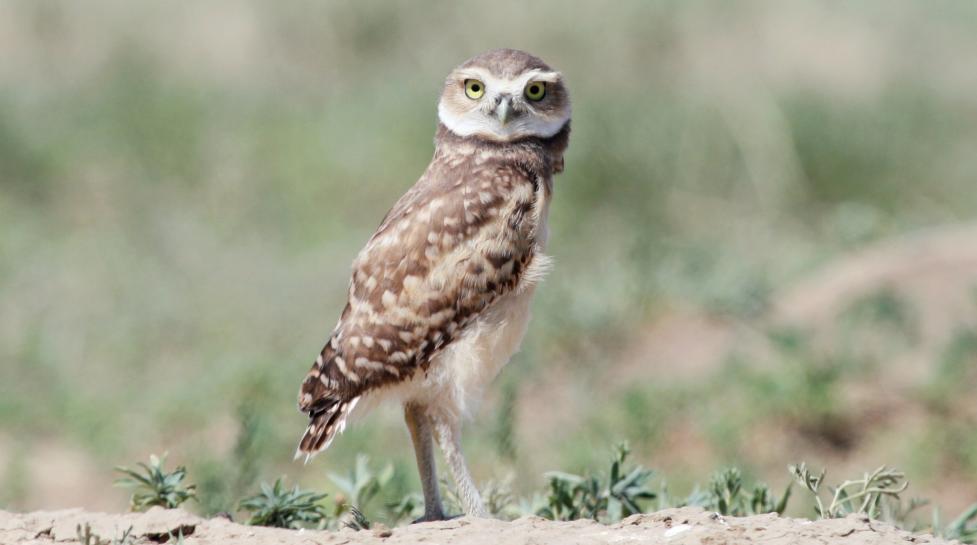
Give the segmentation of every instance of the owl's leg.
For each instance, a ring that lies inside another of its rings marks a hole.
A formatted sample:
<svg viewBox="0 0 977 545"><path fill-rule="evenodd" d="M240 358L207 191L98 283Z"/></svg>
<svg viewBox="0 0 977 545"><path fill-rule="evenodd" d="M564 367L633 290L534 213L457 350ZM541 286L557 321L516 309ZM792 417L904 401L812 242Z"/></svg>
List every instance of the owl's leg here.
<svg viewBox="0 0 977 545"><path fill-rule="evenodd" d="M423 406L409 403L404 406L405 418L413 443L423 491L425 511L423 517L414 522L441 520L445 519L439 492L432 438L432 423Z"/></svg>
<svg viewBox="0 0 977 545"><path fill-rule="evenodd" d="M466 515L482 517L488 517L479 492L468 469L461 450L461 426L457 419L435 414L432 418L434 425L436 437L455 480L458 495Z"/></svg>

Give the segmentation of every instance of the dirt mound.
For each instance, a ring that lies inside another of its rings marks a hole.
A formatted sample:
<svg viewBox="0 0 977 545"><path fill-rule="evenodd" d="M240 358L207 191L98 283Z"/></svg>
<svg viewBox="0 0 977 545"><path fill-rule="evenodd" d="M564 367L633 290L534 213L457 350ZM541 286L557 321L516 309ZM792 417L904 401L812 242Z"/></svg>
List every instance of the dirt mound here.
<svg viewBox="0 0 977 545"><path fill-rule="evenodd" d="M847 518L814 522L768 515L738 518L724 517L695 508L670 509L650 514L632 516L615 525L603 525L590 521L555 522L535 517L524 517L512 522L485 519L461 518L448 521L418 524L392 529L381 528L363 531L344 529L337 532L275 529L241 525L219 518L206 520L183 511L155 508L144 514L105 514L71 510L17 514L0 511L0 545L77 543L77 527L88 525L92 533L104 539L119 539L127 529L137 543L159 543L182 531L186 545L228 543L257 545L276 544L292 545L325 544L404 544L421 542L484 545L500 543L511 544L547 543L574 544L647 543L651 544L744 543L793 544L818 543L860 544L949 543L927 535L909 534L890 525L853 515Z"/></svg>

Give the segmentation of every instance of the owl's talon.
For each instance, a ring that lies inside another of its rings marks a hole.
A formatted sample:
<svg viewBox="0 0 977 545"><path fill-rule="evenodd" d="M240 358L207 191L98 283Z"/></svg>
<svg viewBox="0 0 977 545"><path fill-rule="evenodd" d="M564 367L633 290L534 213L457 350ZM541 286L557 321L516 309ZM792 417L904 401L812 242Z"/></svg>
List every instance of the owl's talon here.
<svg viewBox="0 0 977 545"><path fill-rule="evenodd" d="M452 517L447 516L442 513L438 513L434 514L426 514L419 518L412 521L412 524L427 522L443 521L448 520L459 517L461 515L450 516Z"/></svg>

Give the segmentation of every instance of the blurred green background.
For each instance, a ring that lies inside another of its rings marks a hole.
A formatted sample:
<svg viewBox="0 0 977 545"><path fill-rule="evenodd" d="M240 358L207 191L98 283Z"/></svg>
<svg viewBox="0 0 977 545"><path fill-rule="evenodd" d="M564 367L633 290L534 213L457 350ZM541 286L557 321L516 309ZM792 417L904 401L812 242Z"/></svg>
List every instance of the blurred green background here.
<svg viewBox="0 0 977 545"><path fill-rule="evenodd" d="M838 478L886 463L906 471L914 491L953 512L977 499L977 167L977 4L968 0L832 2L623 2L567 5L563 2L344 2L0 0L0 507L22 510L74 506L125 509L127 493L111 486L113 467L167 451L200 487L204 511L224 510L259 481L285 475L306 487L333 490L326 471L347 473L358 451L396 465L400 490L418 489L409 442L397 408L387 407L359 422L309 467L290 460L306 419L295 410L296 389L343 306L350 262L391 204L414 182L430 159L439 87L451 67L487 48L528 49L565 73L574 103L573 134L550 217L555 268L539 292L525 347L500 377L466 434L466 449L478 480L513 479L518 492L539 487L546 469L577 471L606 459L614 441L629 438L637 460L667 476L672 490L685 491L721 464L735 464L778 487L787 482L786 464L804 460Z"/></svg>

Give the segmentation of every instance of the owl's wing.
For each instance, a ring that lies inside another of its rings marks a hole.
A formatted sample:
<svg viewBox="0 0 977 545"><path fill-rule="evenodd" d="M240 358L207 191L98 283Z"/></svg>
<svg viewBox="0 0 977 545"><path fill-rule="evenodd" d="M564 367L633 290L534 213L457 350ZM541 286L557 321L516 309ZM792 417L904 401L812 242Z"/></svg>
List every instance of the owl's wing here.
<svg viewBox="0 0 977 545"><path fill-rule="evenodd" d="M362 393L385 385L407 380L419 369L426 368L433 355L457 337L474 318L501 296L517 287L527 272L539 267L542 259L533 264L544 184L531 173L514 165L453 166L434 163L425 176L396 204L354 263L348 303L335 330L304 381L299 394L299 409L310 414L310 424L300 445L300 453L312 454L326 448L334 435L344 427L346 417Z"/></svg>

